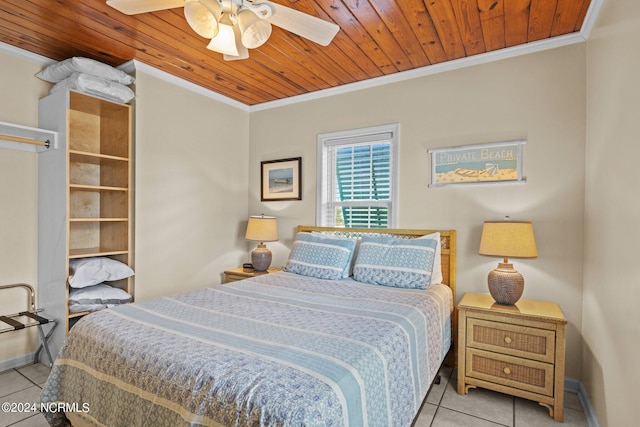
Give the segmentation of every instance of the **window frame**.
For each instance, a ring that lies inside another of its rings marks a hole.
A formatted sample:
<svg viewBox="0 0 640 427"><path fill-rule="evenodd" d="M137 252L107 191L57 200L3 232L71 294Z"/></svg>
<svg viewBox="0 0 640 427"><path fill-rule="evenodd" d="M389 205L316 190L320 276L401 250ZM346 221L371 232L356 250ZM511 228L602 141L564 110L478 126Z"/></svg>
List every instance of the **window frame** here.
<svg viewBox="0 0 640 427"><path fill-rule="evenodd" d="M359 143L366 143L375 144L377 135L388 134L392 136L383 138L390 140L390 178L391 182L390 189L391 196L389 202L373 201L367 200L363 201L335 202L336 205L363 206L389 205L389 213L388 228L397 228L398 218L399 183L399 170L398 166L399 150L399 123L393 123L384 125L341 131L318 134L317 139L317 178L316 201L316 226L336 226L325 222L325 207L328 203L329 197L336 193L331 184L336 182L334 176L330 184L328 174L330 170L328 166L327 151L329 146L333 147L342 145L349 146Z"/></svg>

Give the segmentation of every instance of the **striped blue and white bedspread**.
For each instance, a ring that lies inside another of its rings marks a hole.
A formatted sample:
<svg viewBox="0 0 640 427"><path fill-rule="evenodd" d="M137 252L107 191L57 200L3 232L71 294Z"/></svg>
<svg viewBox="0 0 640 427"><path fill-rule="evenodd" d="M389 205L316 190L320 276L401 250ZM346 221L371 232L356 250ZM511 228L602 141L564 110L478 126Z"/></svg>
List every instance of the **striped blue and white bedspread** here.
<svg viewBox="0 0 640 427"><path fill-rule="evenodd" d="M184 426L189 425L242 426L410 426L449 347L451 339L450 317L452 308L452 294L446 286L434 285L428 291L400 289L358 283L352 280L328 281L281 272L178 295L125 305L86 316L71 331L42 393L42 402L63 402L80 408L78 415L88 421L108 426ZM54 425L65 425L62 413L47 413L47 418Z"/></svg>

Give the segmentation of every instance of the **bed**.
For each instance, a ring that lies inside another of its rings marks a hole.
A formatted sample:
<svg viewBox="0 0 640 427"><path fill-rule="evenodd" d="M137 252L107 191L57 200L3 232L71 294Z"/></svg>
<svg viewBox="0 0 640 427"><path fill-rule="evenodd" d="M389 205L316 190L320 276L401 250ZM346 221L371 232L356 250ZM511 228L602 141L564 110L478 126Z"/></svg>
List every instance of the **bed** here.
<svg viewBox="0 0 640 427"><path fill-rule="evenodd" d="M286 270L172 296L125 305L87 315L71 329L40 396L43 404L53 409L44 413L50 425L179 426L407 426L412 424L440 367L452 347L455 292L455 230L385 230L341 229L300 226ZM402 251L399 263L409 262L411 278L407 283L397 277L401 268L381 267L375 256L384 246L385 254ZM434 268L426 273L426 289L411 287L415 274L424 274L406 254L431 254ZM441 280L433 275L440 263ZM340 257L349 252L347 265ZM437 235L438 249L430 240Z"/></svg>

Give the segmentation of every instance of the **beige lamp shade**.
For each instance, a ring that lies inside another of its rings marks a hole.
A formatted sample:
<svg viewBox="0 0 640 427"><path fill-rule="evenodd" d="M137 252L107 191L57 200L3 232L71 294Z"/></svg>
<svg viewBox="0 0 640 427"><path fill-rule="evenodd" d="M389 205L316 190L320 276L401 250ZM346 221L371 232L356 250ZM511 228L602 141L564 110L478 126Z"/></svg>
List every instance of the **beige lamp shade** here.
<svg viewBox="0 0 640 427"><path fill-rule="evenodd" d="M483 226L479 254L483 255L507 258L536 258L538 257L532 223L528 221L486 221Z"/></svg>
<svg viewBox="0 0 640 427"><path fill-rule="evenodd" d="M497 268L491 271L488 276L488 284L489 292L497 303L505 305L513 305L520 299L524 290L524 277L514 269L512 264L508 263L508 258L537 258L537 252L532 224L527 221L486 221L483 226L479 254L504 258L503 262L498 264Z"/></svg>
<svg viewBox="0 0 640 427"><path fill-rule="evenodd" d="M247 240L265 242L277 241L278 237L277 222L275 217L269 216L264 216L250 216L248 222L245 238Z"/></svg>
<svg viewBox="0 0 640 427"><path fill-rule="evenodd" d="M251 252L251 260L254 270L258 272L263 272L268 270L272 260L272 253L263 242L269 242L278 240L277 222L275 217L260 215L262 216L250 216L248 222L245 236L246 240L255 241L260 241L259 245Z"/></svg>

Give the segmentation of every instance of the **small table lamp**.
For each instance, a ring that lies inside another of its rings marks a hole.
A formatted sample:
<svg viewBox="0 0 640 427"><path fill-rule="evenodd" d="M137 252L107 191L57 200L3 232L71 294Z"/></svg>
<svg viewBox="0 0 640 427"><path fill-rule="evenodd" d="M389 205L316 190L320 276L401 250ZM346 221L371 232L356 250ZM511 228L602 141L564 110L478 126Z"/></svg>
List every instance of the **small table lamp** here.
<svg viewBox="0 0 640 427"><path fill-rule="evenodd" d="M272 258L272 253L263 242L272 242L278 240L277 222L275 217L261 215L259 216L250 216L248 221L245 238L247 240L260 242L258 246L251 252L251 260L254 270L259 272L266 271L271 264Z"/></svg>
<svg viewBox="0 0 640 427"><path fill-rule="evenodd" d="M532 224L527 221L506 221L488 221L484 222L479 252L480 255L503 257L503 262L498 264L497 268L490 272L488 276L488 287L491 295L498 304L513 305L521 298L524 288L524 277L514 269L512 264L508 263L508 258L537 258L537 252Z"/></svg>

